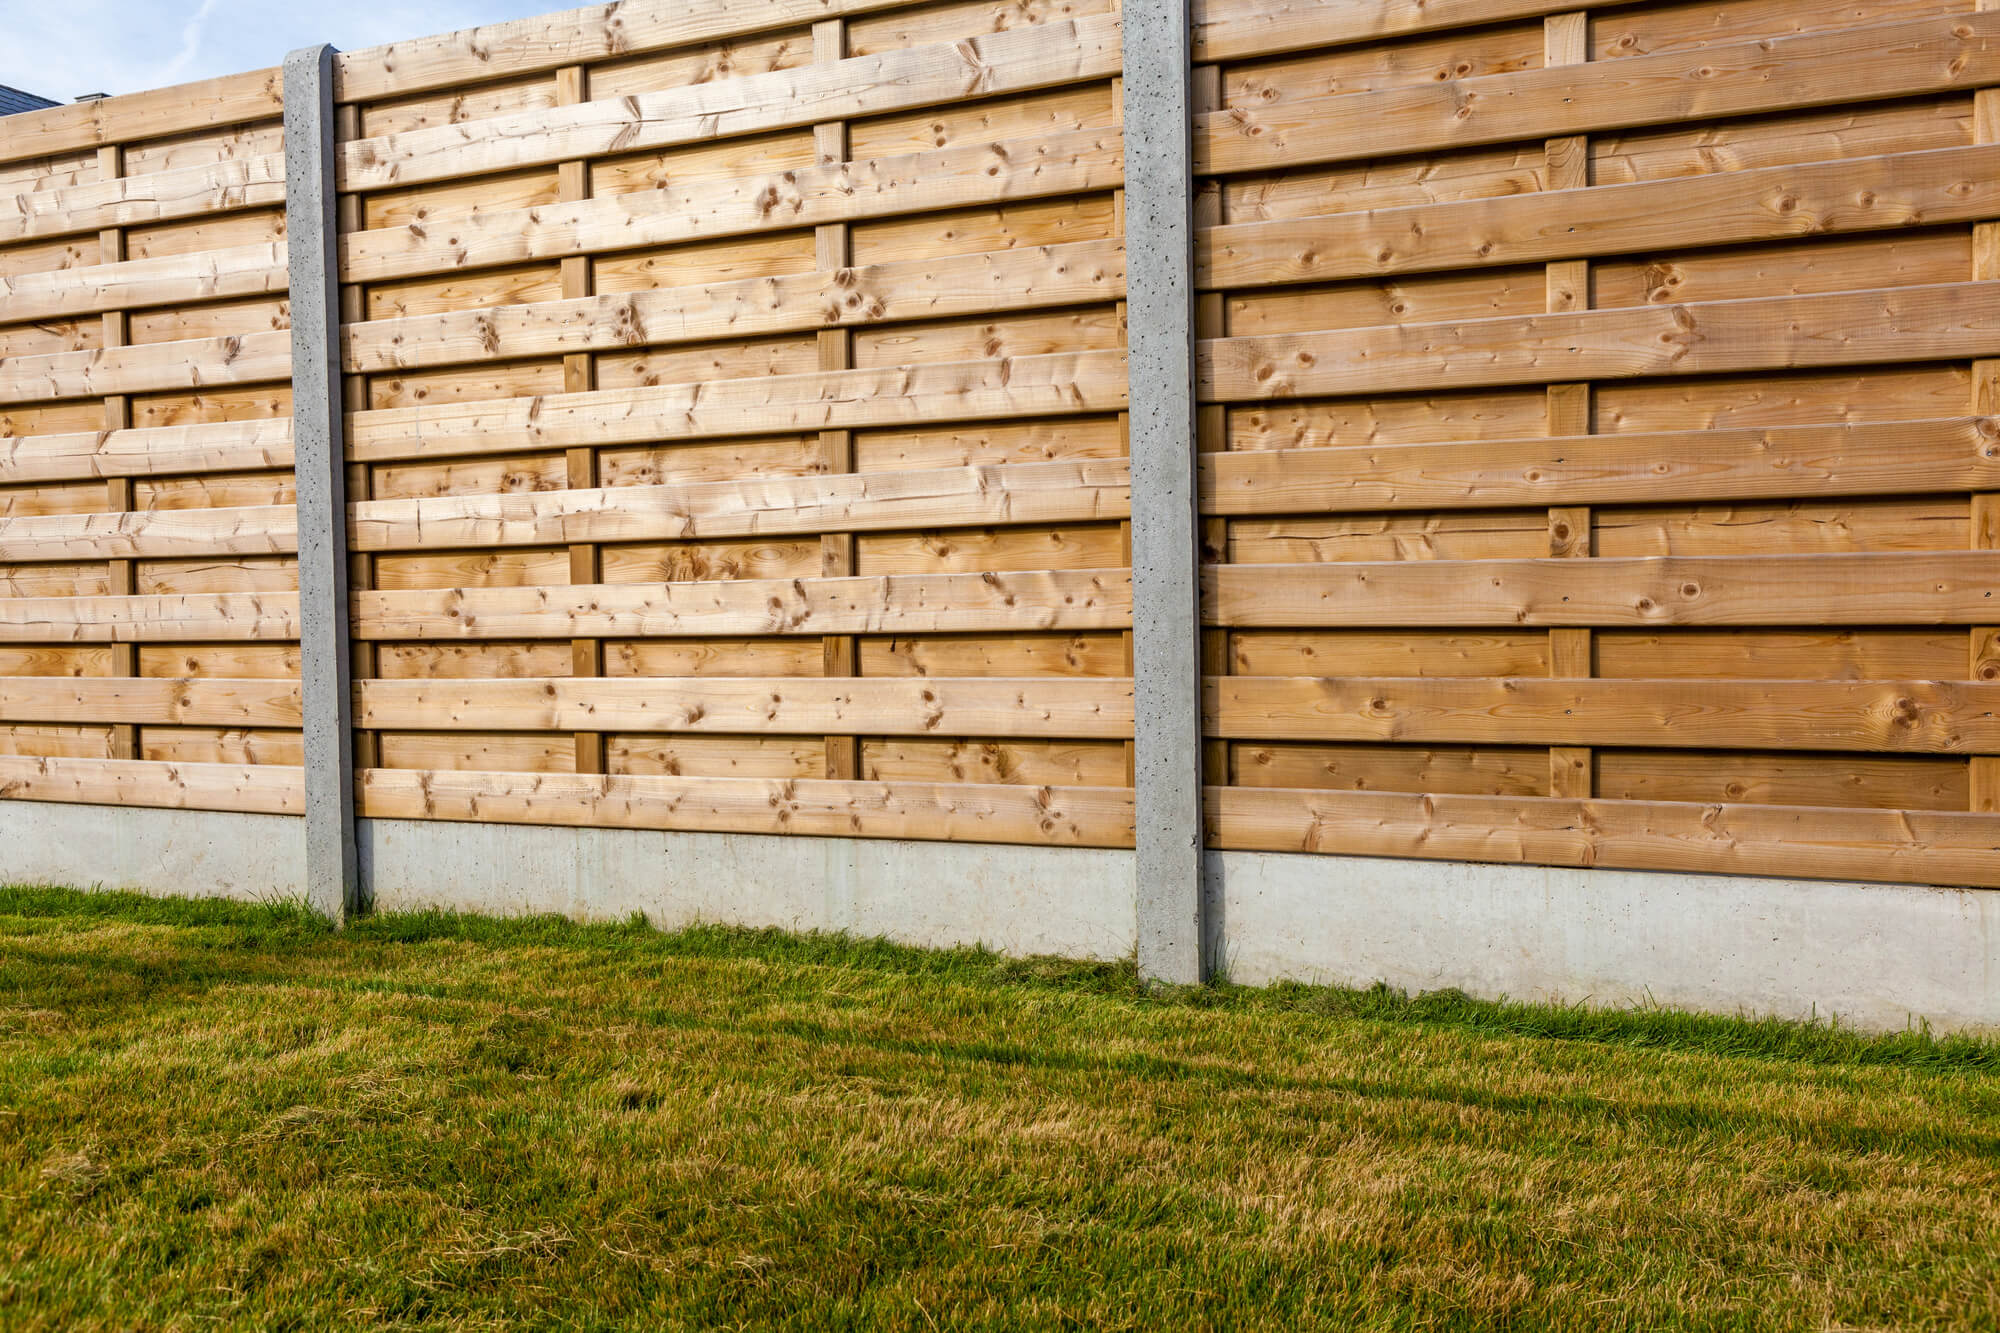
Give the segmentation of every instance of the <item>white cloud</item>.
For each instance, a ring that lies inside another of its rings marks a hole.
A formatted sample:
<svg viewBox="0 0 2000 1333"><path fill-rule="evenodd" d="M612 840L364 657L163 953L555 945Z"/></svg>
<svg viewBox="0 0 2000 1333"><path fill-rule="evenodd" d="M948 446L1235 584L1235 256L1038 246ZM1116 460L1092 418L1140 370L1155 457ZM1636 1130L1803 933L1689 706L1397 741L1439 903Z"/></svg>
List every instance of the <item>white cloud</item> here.
<svg viewBox="0 0 2000 1333"><path fill-rule="evenodd" d="M572 7L563 0L385 0L330 3L326 0L0 0L0 83L64 102L88 92L126 93L279 64L290 50L321 41L352 49Z"/></svg>

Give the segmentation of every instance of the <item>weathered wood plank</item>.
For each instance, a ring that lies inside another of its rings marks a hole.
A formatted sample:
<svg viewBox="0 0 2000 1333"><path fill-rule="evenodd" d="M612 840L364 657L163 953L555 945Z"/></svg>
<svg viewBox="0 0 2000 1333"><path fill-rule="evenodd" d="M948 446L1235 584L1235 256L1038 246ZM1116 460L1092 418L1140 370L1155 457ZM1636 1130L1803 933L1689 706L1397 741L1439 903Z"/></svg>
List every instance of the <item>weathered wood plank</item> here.
<svg viewBox="0 0 2000 1333"><path fill-rule="evenodd" d="M2000 354L2000 282L1963 283L1696 303L1213 340L1200 345L1198 356L1198 390L1207 401L1243 401L1311 396L1431 391L1443 383L1455 388L1961 359Z"/></svg>
<svg viewBox="0 0 2000 1333"><path fill-rule="evenodd" d="M696 383L368 411L351 415L348 429L349 457L356 461L380 461L738 435L763 435L943 421L972 421L1116 411L1125 405L1124 352L1105 350L875 369L737 378Z"/></svg>
<svg viewBox="0 0 2000 1333"><path fill-rule="evenodd" d="M366 817L429 819L558 825L1119 847L1131 845L1133 812L1130 789L837 781L540 774L369 769L361 773L357 812Z"/></svg>
<svg viewBox="0 0 2000 1333"><path fill-rule="evenodd" d="M274 418L48 435L0 436L0 484L279 469L293 466L290 418Z"/></svg>
<svg viewBox="0 0 2000 1333"><path fill-rule="evenodd" d="M202 302L283 293L289 286L284 243L264 243L225 249L11 276L0 274L0 323L49 319L140 307Z"/></svg>
<svg viewBox="0 0 2000 1333"><path fill-rule="evenodd" d="M2000 750L2000 685L1958 682L1490 678L1484 679L1352 677L1326 678L1228 676L1209 678L1206 703L1208 725L1228 739L1663 747L1968 754Z"/></svg>
<svg viewBox="0 0 2000 1333"><path fill-rule="evenodd" d="M0 718L9 721L47 721L53 719L99 723L167 724L224 727L295 727L301 724L301 700L298 682L275 679L156 678L38 678L0 677Z"/></svg>
<svg viewBox="0 0 2000 1333"><path fill-rule="evenodd" d="M1843 495L1919 494L2000 486L2000 420L1982 416L1882 423L1845 423L1752 430L1731 429L1211 453L1201 458L1203 511L1223 515L1703 501Z"/></svg>
<svg viewBox="0 0 2000 1333"><path fill-rule="evenodd" d="M2000 146L1976 146L1734 171L1660 181L1536 192L1415 206L1243 223L1204 230L1197 236L1196 280L1205 287L1233 289L1559 260L1968 222L2000 215Z"/></svg>
<svg viewBox="0 0 2000 1333"><path fill-rule="evenodd" d="M410 591L356 591L352 598L355 637L374 640L595 638L858 633L925 633L1002 629L1016 631L1124 628L1130 621L1130 584L1127 570L972 575L964 574ZM7 602L0 598L0 639L7 639Z"/></svg>
<svg viewBox="0 0 2000 1333"><path fill-rule="evenodd" d="M904 8L924 0L761 0L753 6L730 0L624 0L390 43L336 55L334 95L342 103L373 101L462 84L481 83L573 65L628 57L651 51L809 25L819 20Z"/></svg>
<svg viewBox="0 0 2000 1333"><path fill-rule="evenodd" d="M1129 514L1129 471L1120 459L878 473L759 478L730 482L364 502L351 507L350 548L368 550L509 546L991 525L1060 523L1123 518ZM14 520L51 527L56 520ZM0 541L6 540L7 522L0 519Z"/></svg>
<svg viewBox="0 0 2000 1333"><path fill-rule="evenodd" d="M717 80L630 97L579 103L353 141L340 146L336 171L340 190L375 190L774 130L1114 76L1121 70L1118 16L1109 14L1040 24L965 39L762 74Z"/></svg>
<svg viewBox="0 0 2000 1333"><path fill-rule="evenodd" d="M291 505L178 509L0 518L0 548L9 560L36 561L154 558L232 554L290 554L297 550L296 509Z"/></svg>
<svg viewBox="0 0 2000 1333"><path fill-rule="evenodd" d="M199 218L284 204L285 170L282 154L274 154L133 176L123 176L0 197L0 243Z"/></svg>
<svg viewBox="0 0 2000 1333"><path fill-rule="evenodd" d="M288 380L291 372L291 333L286 329L241 334L0 359L0 403L40 401Z"/></svg>
<svg viewBox="0 0 2000 1333"><path fill-rule="evenodd" d="M1209 842L1224 848L1570 866L1851 879L2000 887L2000 816L1952 812L1508 797L1212 787L1207 790Z"/></svg>
<svg viewBox="0 0 2000 1333"><path fill-rule="evenodd" d="M1257 171L1646 126L1948 92L2000 82L2000 13L1979 13L1790 35L1603 61L1222 110L1197 117L1194 140L1196 169L1211 174Z"/></svg>
<svg viewBox="0 0 2000 1333"><path fill-rule="evenodd" d="M555 678L475 681L362 681L357 684L357 725L386 729L710 733L758 735L908 735L1121 739L1133 733L1131 680L970 679L626 678Z"/></svg>
<svg viewBox="0 0 2000 1333"><path fill-rule="evenodd" d="M304 812L303 770L287 766L185 763L86 758L42 758L0 754L0 800L10 799L160 808L216 810L298 815Z"/></svg>
<svg viewBox="0 0 2000 1333"><path fill-rule="evenodd" d="M231 642L297 639L298 604L294 593L228 593L216 594L0 598L0 643L144 642Z"/></svg>
<svg viewBox="0 0 2000 1333"><path fill-rule="evenodd" d="M380 228L341 237L341 276L345 282L368 282L770 231L1111 189L1123 182L1123 135L1115 128L1094 128L1027 139L975 144L898 156L684 182L669 180L659 188L571 202L466 214L435 224Z"/></svg>
<svg viewBox="0 0 2000 1333"><path fill-rule="evenodd" d="M1123 243L1103 240L803 273L539 303L472 309L357 324L344 330L346 370L373 373L468 362L603 351L800 331L1116 301L1124 296Z"/></svg>
<svg viewBox="0 0 2000 1333"><path fill-rule="evenodd" d="M1976 624L1990 618L2000 599L2000 551L1941 551L1937 552L1810 555L1369 562L1215 567L1205 573L1205 611L1212 624L1280 628L1334 626L1376 627Z"/></svg>

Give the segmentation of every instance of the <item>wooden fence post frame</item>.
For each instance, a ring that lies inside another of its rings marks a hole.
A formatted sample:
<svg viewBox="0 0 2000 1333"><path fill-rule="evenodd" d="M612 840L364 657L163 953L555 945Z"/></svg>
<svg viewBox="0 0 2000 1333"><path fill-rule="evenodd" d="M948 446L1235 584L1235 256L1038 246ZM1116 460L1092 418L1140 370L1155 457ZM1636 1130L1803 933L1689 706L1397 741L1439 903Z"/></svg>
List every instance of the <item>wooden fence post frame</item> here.
<svg viewBox="0 0 2000 1333"><path fill-rule="evenodd" d="M294 50L284 63L284 133L293 384L292 420L297 482L298 562L306 812L306 879L308 904L339 924L358 907L359 879L355 826L344 428L341 397L335 169L335 129L332 87L334 47L322 45Z"/></svg>

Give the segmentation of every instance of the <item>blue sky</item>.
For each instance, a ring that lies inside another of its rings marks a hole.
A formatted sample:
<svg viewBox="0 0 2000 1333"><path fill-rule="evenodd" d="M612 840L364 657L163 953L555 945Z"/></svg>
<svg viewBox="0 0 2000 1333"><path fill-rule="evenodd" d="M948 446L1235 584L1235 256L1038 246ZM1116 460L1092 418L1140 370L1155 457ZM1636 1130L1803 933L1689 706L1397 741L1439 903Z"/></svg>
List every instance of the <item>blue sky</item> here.
<svg viewBox="0 0 2000 1333"><path fill-rule="evenodd" d="M125 93L277 64L290 49L321 41L348 49L574 7L583 0L277 0L0 0L0 82L62 102L88 92Z"/></svg>

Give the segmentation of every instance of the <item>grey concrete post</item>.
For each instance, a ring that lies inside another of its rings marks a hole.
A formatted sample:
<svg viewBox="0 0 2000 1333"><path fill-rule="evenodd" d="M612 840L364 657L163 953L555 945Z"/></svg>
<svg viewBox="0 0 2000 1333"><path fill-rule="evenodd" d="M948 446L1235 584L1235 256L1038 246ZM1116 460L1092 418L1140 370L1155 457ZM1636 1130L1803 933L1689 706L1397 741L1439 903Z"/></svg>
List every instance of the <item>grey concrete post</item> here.
<svg viewBox="0 0 2000 1333"><path fill-rule="evenodd" d="M1189 0L1143 0L1122 10L1134 625L1138 961L1143 976L1175 983L1198 983L1207 975L1203 959L1201 673L1195 450L1192 119L1192 50Z"/></svg>
<svg viewBox="0 0 2000 1333"><path fill-rule="evenodd" d="M358 905L358 866L354 818L350 628L348 598L344 434L340 372L332 46L321 45L293 51L284 65L284 129L293 375L293 431L296 472L306 811L306 889L310 905L340 924Z"/></svg>

